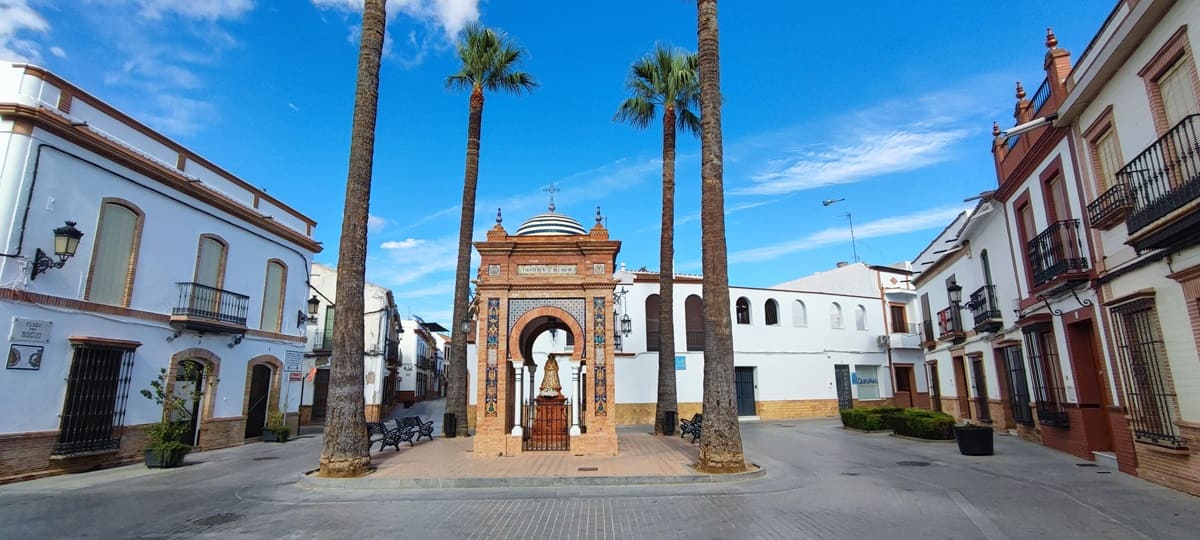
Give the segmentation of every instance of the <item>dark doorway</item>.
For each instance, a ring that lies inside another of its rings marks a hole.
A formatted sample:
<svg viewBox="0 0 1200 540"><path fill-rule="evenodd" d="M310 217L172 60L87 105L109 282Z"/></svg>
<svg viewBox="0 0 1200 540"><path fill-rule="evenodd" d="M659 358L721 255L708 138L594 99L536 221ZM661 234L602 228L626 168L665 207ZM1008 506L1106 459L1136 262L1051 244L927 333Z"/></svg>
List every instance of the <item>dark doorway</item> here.
<svg viewBox="0 0 1200 540"><path fill-rule="evenodd" d="M323 423L326 417L327 401L330 373L330 369L317 369L315 373L313 382L314 390L310 417L312 422L317 423Z"/></svg>
<svg viewBox="0 0 1200 540"><path fill-rule="evenodd" d="M756 416L754 373L754 367L735 367L735 385L738 416Z"/></svg>
<svg viewBox="0 0 1200 540"><path fill-rule="evenodd" d="M942 410L941 402L940 383L937 362L935 361L927 364L927 370L929 377L929 389L932 409L941 412Z"/></svg>
<svg viewBox="0 0 1200 540"><path fill-rule="evenodd" d="M261 437L266 420L270 387L271 368L264 365L257 365L252 368L245 434L245 438Z"/></svg>
<svg viewBox="0 0 1200 540"><path fill-rule="evenodd" d="M903 407L910 408L915 406L912 387L913 385L913 373L912 366L908 365L894 365L895 397L895 402L897 407Z"/></svg>
<svg viewBox="0 0 1200 540"><path fill-rule="evenodd" d="M1107 420L1106 408L1108 400L1107 384L1103 373L1097 360L1098 356L1095 341L1095 330L1090 320L1067 325L1066 334L1070 359L1077 385L1078 406L1085 419L1084 423L1089 451L1111 451L1114 447L1110 424Z"/></svg>
<svg viewBox="0 0 1200 540"><path fill-rule="evenodd" d="M977 416L980 420L987 421L991 421L990 408L988 402L988 393L984 365L982 356L971 357L972 375L976 405Z"/></svg>
<svg viewBox="0 0 1200 540"><path fill-rule="evenodd" d="M850 371L848 365L835 365L835 376L838 405L839 410L843 410L853 408Z"/></svg>
<svg viewBox="0 0 1200 540"><path fill-rule="evenodd" d="M960 418L972 418L970 408L968 385L965 366L963 357L952 357L952 362L955 379L955 387L957 395L957 401Z"/></svg>
<svg viewBox="0 0 1200 540"><path fill-rule="evenodd" d="M202 396L198 399L191 399L197 388L201 385L204 378L204 366L198 362L190 360L185 360L179 363L173 390L174 395L186 401L186 408L190 416L187 418L188 428L181 436L180 443L195 446L198 442L197 434L199 426Z"/></svg>

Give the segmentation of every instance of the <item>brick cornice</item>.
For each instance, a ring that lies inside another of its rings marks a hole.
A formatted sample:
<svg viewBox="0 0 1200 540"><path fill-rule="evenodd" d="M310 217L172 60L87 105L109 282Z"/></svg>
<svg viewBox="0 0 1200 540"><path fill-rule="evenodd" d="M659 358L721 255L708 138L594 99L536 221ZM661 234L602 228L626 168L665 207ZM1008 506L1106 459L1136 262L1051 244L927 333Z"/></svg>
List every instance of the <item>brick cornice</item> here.
<svg viewBox="0 0 1200 540"><path fill-rule="evenodd" d="M71 125L68 119L44 109L9 103L0 104L0 117L13 120L22 119L33 122L35 126L46 130L86 149L113 161L163 185L231 214L249 223L286 239L314 253L319 253L323 248L311 238L249 208L237 201L210 188L202 183L190 180L182 172L147 158L127 148L116 145L92 131Z"/></svg>

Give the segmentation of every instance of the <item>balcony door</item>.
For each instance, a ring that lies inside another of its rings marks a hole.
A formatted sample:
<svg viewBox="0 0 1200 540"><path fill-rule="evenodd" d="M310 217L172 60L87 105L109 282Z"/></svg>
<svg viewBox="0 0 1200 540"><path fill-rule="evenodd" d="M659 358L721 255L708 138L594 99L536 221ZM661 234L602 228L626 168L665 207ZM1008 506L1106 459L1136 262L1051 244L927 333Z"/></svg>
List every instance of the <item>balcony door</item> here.
<svg viewBox="0 0 1200 540"><path fill-rule="evenodd" d="M216 237L209 235L200 236L195 272L193 281L203 287L193 287L190 308L207 312L215 319L219 313L220 291L223 284L223 277L227 251L227 245Z"/></svg>
<svg viewBox="0 0 1200 540"><path fill-rule="evenodd" d="M1062 220L1071 219L1071 214L1069 209L1068 198L1065 183L1061 174L1055 174L1045 183L1046 211L1049 225Z"/></svg>

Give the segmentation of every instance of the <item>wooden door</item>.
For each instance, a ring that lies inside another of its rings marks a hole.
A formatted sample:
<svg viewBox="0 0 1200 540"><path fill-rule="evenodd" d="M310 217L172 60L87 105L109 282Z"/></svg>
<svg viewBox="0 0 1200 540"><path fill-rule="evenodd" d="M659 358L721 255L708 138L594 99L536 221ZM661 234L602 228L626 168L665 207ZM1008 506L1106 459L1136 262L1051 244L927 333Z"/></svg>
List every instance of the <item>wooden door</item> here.
<svg viewBox="0 0 1200 540"><path fill-rule="evenodd" d="M735 367L735 385L738 416L756 416L756 410L754 380L754 367Z"/></svg>
<svg viewBox="0 0 1200 540"><path fill-rule="evenodd" d="M312 402L311 419L314 422L324 422L326 415L327 401L330 373L330 369L318 369L315 374L313 384L314 390Z"/></svg>
<svg viewBox="0 0 1200 540"><path fill-rule="evenodd" d="M913 394L913 369L911 365L894 365L894 378L895 384L894 397L894 401L897 407L903 407L910 408L915 406Z"/></svg>
<svg viewBox="0 0 1200 540"><path fill-rule="evenodd" d="M969 397L964 359L962 356L952 358L955 381L956 396L959 410L959 416L965 419L972 418L970 410Z"/></svg>
<svg viewBox="0 0 1200 540"><path fill-rule="evenodd" d="M245 433L245 438L261 437L265 425L269 401L271 368L264 365L257 365L252 368Z"/></svg>

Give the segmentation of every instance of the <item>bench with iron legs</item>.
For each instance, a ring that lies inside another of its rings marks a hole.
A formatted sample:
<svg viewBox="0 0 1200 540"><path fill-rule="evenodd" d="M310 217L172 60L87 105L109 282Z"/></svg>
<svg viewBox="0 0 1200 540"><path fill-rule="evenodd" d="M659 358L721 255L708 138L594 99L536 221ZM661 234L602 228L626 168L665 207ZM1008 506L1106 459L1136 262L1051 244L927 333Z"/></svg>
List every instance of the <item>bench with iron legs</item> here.
<svg viewBox="0 0 1200 540"><path fill-rule="evenodd" d="M371 422L367 423L369 439L369 448L379 441L381 451L388 446L392 446L398 451L400 442L409 442L410 446L414 446L414 440L418 435L419 430L415 427L402 425L394 419L390 419L383 422Z"/></svg>
<svg viewBox="0 0 1200 540"><path fill-rule="evenodd" d="M691 420L686 419L682 419L680 424L681 438L687 435L692 435L691 443L695 443L700 438L702 426L702 413L696 413Z"/></svg>
<svg viewBox="0 0 1200 540"><path fill-rule="evenodd" d="M411 427L417 430L416 441L418 441L423 437L433 440L433 421L428 421L422 422L419 416L411 416L401 418L400 427Z"/></svg>

